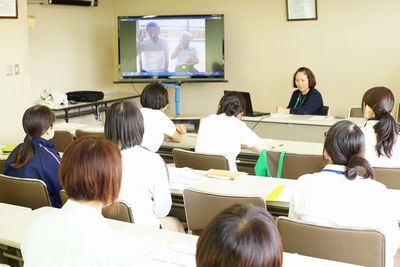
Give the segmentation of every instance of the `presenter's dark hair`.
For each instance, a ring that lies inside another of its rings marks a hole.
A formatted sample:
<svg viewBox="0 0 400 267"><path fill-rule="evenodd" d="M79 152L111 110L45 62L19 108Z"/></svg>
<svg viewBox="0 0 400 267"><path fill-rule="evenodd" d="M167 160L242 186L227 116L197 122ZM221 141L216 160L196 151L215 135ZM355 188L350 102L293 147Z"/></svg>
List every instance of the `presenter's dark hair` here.
<svg viewBox="0 0 400 267"><path fill-rule="evenodd" d="M70 198L75 200L94 201L100 201L105 205L111 202L115 202L118 197L120 189L122 170L121 155L118 147L113 143L103 138L97 137L82 137L67 147L62 158L59 170L59 175L62 186Z"/></svg>
<svg viewBox="0 0 400 267"><path fill-rule="evenodd" d="M225 114L228 116L235 116L235 117L241 113L244 113L246 104L242 96L234 92L230 92L232 93L225 94L220 100L218 105L217 114Z"/></svg>
<svg viewBox="0 0 400 267"><path fill-rule="evenodd" d="M197 267L223 267L227 266L232 267L278 267L282 266L282 246L279 234L274 219L265 209L248 205L242 205L236 204L225 210L215 217L206 228L198 240L196 254L196 261Z"/></svg>
<svg viewBox="0 0 400 267"><path fill-rule="evenodd" d="M154 22L150 22L146 25L146 29L150 28L151 27L158 27L160 26L156 23Z"/></svg>
<svg viewBox="0 0 400 267"><path fill-rule="evenodd" d="M168 104L169 103L168 98L168 92L166 88L161 84L157 82L155 82L146 86L142 92L140 100L142 107L158 110L165 108Z"/></svg>
<svg viewBox="0 0 400 267"><path fill-rule="evenodd" d="M113 103L107 111L105 124L104 127L104 132L105 138L119 145L120 149L125 149L136 146L141 144L142 142L144 131L144 126L143 117L138 107L133 103L125 100L119 102Z"/></svg>
<svg viewBox="0 0 400 267"><path fill-rule="evenodd" d="M307 77L309 85L309 88L315 88L316 84L316 80L314 75L312 71L308 68L304 67L299 67L301 68L297 69L293 76L293 88L295 88L297 87L295 81L296 81L296 77L297 73L301 72L305 74Z"/></svg>
<svg viewBox="0 0 400 267"><path fill-rule="evenodd" d="M24 113L22 120L23 129L26 134L25 138L23 143L18 146L13 154L11 166L15 168L19 168L23 166L31 160L34 156L35 151L34 147L32 143L32 138L40 137L51 127L52 127L55 120L55 116L51 109L46 106L40 105L36 105L27 109Z"/></svg>
<svg viewBox="0 0 400 267"><path fill-rule="evenodd" d="M327 133L324 145L324 151L330 156L332 163L346 166L345 176L349 179L352 180L356 178L358 174L356 168L363 168L365 171L364 178L374 178L374 172L370 164L364 157L364 135L360 128L355 124L349 121L344 120L336 123L331 127Z"/></svg>
<svg viewBox="0 0 400 267"><path fill-rule="evenodd" d="M400 130L399 124L396 121L392 116L391 112L394 106L394 96L391 90L385 87L375 87L368 90L364 95L362 99L362 106L363 112L366 104L373 110L376 119L380 121L373 127L377 137L376 149L378 156L384 155L390 158L392 155L393 147L397 140Z"/></svg>

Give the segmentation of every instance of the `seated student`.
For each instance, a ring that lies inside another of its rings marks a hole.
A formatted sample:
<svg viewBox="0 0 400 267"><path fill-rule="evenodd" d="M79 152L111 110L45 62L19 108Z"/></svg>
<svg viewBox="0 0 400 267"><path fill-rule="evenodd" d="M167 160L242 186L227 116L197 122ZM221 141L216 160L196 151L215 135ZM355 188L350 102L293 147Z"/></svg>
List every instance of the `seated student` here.
<svg viewBox="0 0 400 267"><path fill-rule="evenodd" d="M360 127L349 121L341 121L334 124L328 131L324 144L324 157L328 159L330 163L318 173L302 175L297 181L290 202L289 217L306 221L328 225L350 227L361 227L377 229L385 234L386 244L387 266L393 266L393 258L400 244L400 235L396 213L390 209L381 208L390 204L389 193L386 186L374 180L374 172L367 160L363 157L364 147L364 137ZM363 176L357 170L365 172Z"/></svg>
<svg viewBox="0 0 400 267"><path fill-rule="evenodd" d="M55 129L53 124L55 120L55 115L47 106L37 105L27 109L23 116L22 123L26 135L23 143L19 144L11 153L7 159L4 174L11 176L25 178L34 178L42 180L46 184L52 206L57 207L61 207L61 201L59 193L61 186L58 179L58 172L60 161L60 155L55 149L55 145L48 141L53 138Z"/></svg>
<svg viewBox="0 0 400 267"><path fill-rule="evenodd" d="M140 100L142 107L140 110L144 119L144 130L145 128L143 139L142 146L147 148L154 152L157 152L163 142L165 137L174 142L181 142L184 134L186 133L186 129L184 125L175 125L167 116L164 112L169 102L168 99L168 92L164 86L156 82L146 86L142 92Z"/></svg>
<svg viewBox="0 0 400 267"><path fill-rule="evenodd" d="M295 73L293 77L293 87L297 89L293 92L289 103L287 108L282 107L278 107L277 112L280 113L285 113L307 115L327 115L324 114L322 97L319 91L315 88L316 84L315 76L311 70L305 67L300 67Z"/></svg>
<svg viewBox="0 0 400 267"><path fill-rule="evenodd" d="M103 138L82 137L68 147L64 153L60 168L60 179L64 189L70 198L59 211L43 215L34 222L26 235L21 247L25 267L36 266L44 267L57 266L79 267L104 266L134 266L133 261L132 250L127 243L123 243L124 237L113 231L109 228L108 223L101 213L102 207L115 201L118 197L121 181L121 156L117 146Z"/></svg>
<svg viewBox="0 0 400 267"><path fill-rule="evenodd" d="M236 94L232 93L233 94L225 94L221 99L218 106L217 115L214 114L202 119L200 125L195 150L196 152L222 154L227 158L229 162L230 170L236 171L236 158L242 147L248 148L257 152L261 151L263 147L263 144L260 138L243 122L240 119L245 109L245 104Z"/></svg>
<svg viewBox="0 0 400 267"><path fill-rule="evenodd" d="M158 229L160 228L160 222L163 229L179 231L184 231L182 226L177 219L170 217L166 217L170 211L172 203L169 182L168 170L163 160L158 154L140 146L144 134L143 117L138 107L134 104L128 101L121 101L112 104L107 112L104 130L105 137L120 146L123 166L120 198L130 204L132 208L134 223Z"/></svg>
<svg viewBox="0 0 400 267"><path fill-rule="evenodd" d="M368 90L364 95L362 99L362 107L364 115L364 118L368 120L365 127L361 128L365 137L365 157L373 167L393 167L400 168L400 143L399 139L400 127L391 114L394 104L394 96L390 89L383 87L375 87Z"/></svg>
<svg viewBox="0 0 400 267"><path fill-rule="evenodd" d="M274 218L264 209L248 205L242 205L236 204L223 211L213 219L204 231L197 242L196 259L197 267L242 267L246 266L259 267L278 267L282 266L282 246L279 234L275 224Z"/></svg>

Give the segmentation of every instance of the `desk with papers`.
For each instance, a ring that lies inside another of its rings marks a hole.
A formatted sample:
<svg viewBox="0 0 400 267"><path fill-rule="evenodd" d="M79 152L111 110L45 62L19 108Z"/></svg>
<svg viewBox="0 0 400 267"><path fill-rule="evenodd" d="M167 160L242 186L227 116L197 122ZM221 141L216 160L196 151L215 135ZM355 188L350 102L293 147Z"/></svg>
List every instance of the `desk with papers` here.
<svg viewBox="0 0 400 267"><path fill-rule="evenodd" d="M267 138L288 140L310 142L324 142L324 133L336 122L344 119L352 121L360 127L364 127L366 120L363 118L358 118L350 117L338 119L337 117L331 116L296 115L292 114L281 114L273 113L269 116L255 117L243 117L242 120L262 138Z"/></svg>
<svg viewBox="0 0 400 267"><path fill-rule="evenodd" d="M138 260L141 266L157 266L161 267L174 266L180 266L195 267L195 257L196 245L198 237L196 236L162 230L149 229L133 224L107 219L110 227L117 231L127 235L133 248L132 252ZM0 244L14 248L20 249L25 235L32 224L38 217L44 214L52 212L61 212L58 208L44 207L39 209L4 220L0 222ZM345 267L358 266L349 264L342 263L289 253L284 253L283 256L284 267L307 266L332 267ZM115 248L118 249L117 243Z"/></svg>

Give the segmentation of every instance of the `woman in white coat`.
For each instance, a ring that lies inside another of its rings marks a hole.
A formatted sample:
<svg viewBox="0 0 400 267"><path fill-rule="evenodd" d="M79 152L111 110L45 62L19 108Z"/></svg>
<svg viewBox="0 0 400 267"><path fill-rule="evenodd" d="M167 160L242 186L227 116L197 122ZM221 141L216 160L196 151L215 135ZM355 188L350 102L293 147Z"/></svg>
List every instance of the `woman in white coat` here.
<svg viewBox="0 0 400 267"><path fill-rule="evenodd" d="M363 157L364 149L364 136L360 128L350 121L340 121L333 125L328 132L324 144L324 157L328 159L330 163L318 173L304 175L298 178L291 199L289 213L289 217L320 224L336 226L374 228L384 233L386 241L386 260L387 266L393 266L393 259L400 243L400 235L396 213L392 210L382 208L392 202L387 189L384 185L374 180L374 172L367 160ZM362 170L362 176L357 170Z"/></svg>
<svg viewBox="0 0 400 267"><path fill-rule="evenodd" d="M362 106L364 117L367 121L365 127L361 128L365 137L365 157L373 167L387 167L400 168L400 143L399 139L400 127L391 114L394 104L394 96L390 89L383 87L375 87L368 90L364 95L362 99Z"/></svg>
<svg viewBox="0 0 400 267"><path fill-rule="evenodd" d="M166 217L170 211L172 203L169 182L169 177L167 168L164 161L160 155L141 146L144 132L144 128L143 117L139 109L134 103L127 101L120 101L111 105L107 112L104 129L105 137L119 145L122 156L122 180L120 198L129 203L132 208L133 217L135 224L137 224L157 229L161 227L168 230L183 231L183 227L177 219L170 217Z"/></svg>

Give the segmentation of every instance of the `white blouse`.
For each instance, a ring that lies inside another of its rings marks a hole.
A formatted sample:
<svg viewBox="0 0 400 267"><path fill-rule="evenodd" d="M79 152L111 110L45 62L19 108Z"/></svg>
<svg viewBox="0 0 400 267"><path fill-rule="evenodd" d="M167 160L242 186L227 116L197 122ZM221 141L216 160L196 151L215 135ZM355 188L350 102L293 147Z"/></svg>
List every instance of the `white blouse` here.
<svg viewBox="0 0 400 267"><path fill-rule="evenodd" d="M144 134L142 144L143 147L145 147L154 152L157 152L164 140L164 135L171 136L176 132L176 127L172 121L168 117L165 113L159 110L155 110L147 108L141 108L140 110L143 116L144 122Z"/></svg>
<svg viewBox="0 0 400 267"><path fill-rule="evenodd" d="M37 219L33 224L26 235L21 247L25 267L51 267L55 266L64 267L104 267L135 266L135 260L131 251L131 247L128 242L121 233L117 233L108 227L106 219L102 216L100 212L94 208L87 205L81 204L72 200L68 200L64 206L57 212L45 214Z"/></svg>
<svg viewBox="0 0 400 267"><path fill-rule="evenodd" d="M171 208L172 203L169 182L168 170L162 158L156 153L139 146L135 146L121 151L122 157L122 178L121 189L119 198L130 204L133 213L134 223L145 226L159 229L160 225L159 218L167 216Z"/></svg>
<svg viewBox="0 0 400 267"><path fill-rule="evenodd" d="M345 166L328 164L322 171L317 173L304 175L298 178L293 193L290 204L289 217L320 224L326 225L350 227L362 227L376 229L385 234L386 242L386 253L388 262L393 262L393 258L400 244L400 233L396 214L386 207L391 203L387 189L384 185L372 179L359 177L353 180L347 179L343 173L345 169Z"/></svg>
<svg viewBox="0 0 400 267"><path fill-rule="evenodd" d="M233 116L227 116L224 114L217 115L213 114L201 120L195 150L196 152L220 154L224 155L229 160L230 170L235 170L237 169L235 161L237 156L241 150L241 145L244 145L248 147L254 147L261 139L242 121Z"/></svg>
<svg viewBox="0 0 400 267"><path fill-rule="evenodd" d="M400 168L400 136L398 136L397 140L393 148L392 152L392 156L393 157L389 158L385 155L381 155L379 158L376 149L377 139L376 134L374 129L374 125L380 121L376 120L368 120L365 127L361 128L364 134L365 140L365 157L373 167Z"/></svg>

